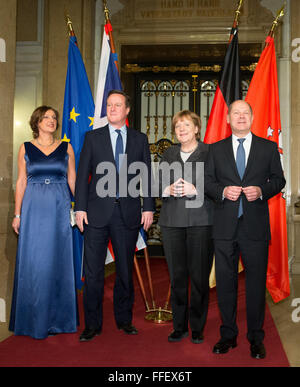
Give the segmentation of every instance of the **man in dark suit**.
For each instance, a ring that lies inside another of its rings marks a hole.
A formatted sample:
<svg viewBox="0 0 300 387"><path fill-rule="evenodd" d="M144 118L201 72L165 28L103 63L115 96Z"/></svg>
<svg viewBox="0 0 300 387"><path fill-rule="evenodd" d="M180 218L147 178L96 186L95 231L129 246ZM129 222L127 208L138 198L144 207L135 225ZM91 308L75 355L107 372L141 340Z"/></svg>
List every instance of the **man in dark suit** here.
<svg viewBox="0 0 300 387"><path fill-rule="evenodd" d="M143 224L144 229L148 230L153 221L154 201L150 194L151 186L151 162L148 141L146 135L126 126L126 120L130 109L129 98L124 92L114 90L109 93L107 100L107 112L108 126L87 132L81 154L76 181L75 200L76 221L79 228L84 234L84 269L85 273L84 296L85 328L80 337L80 341L88 341L101 333L102 325L102 307L104 284L104 270L108 242L111 238L115 258L116 268L116 279L114 289L114 314L117 327L128 334L137 334L137 330L132 324L132 310L134 298L132 275L135 248L140 226ZM139 194L139 169L129 167L138 162L142 163L145 168L146 172L142 174L143 202L143 210L141 210L141 200ZM133 195L130 188L130 182L136 189Z"/></svg>
<svg viewBox="0 0 300 387"><path fill-rule="evenodd" d="M247 337L250 343L250 352L252 357L260 359L265 357L265 348L263 344L264 334L263 327L265 308L265 295L269 240L271 239L269 222L268 199L279 193L285 185L285 181L278 151L277 146L274 142L258 137L251 133L251 127L253 120L253 113L251 107L246 101L237 100L230 106L227 120L232 130L232 136L226 139L211 145L208 158L205 167L205 191L215 202L213 233L215 248L216 279L218 302L222 319L222 325L220 329L221 338L213 349L214 353L222 354L237 346L238 328L236 324L238 264L240 254L245 268L246 282L247 326L248 330Z"/></svg>

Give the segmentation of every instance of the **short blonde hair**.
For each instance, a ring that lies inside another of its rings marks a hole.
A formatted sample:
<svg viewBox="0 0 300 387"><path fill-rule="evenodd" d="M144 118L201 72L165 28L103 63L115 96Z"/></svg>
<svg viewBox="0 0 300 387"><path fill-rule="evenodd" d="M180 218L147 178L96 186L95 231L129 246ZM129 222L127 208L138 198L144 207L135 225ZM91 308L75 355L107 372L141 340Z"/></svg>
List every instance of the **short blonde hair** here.
<svg viewBox="0 0 300 387"><path fill-rule="evenodd" d="M197 128L198 126L198 131L195 136L196 136L196 138L199 142L201 135L201 118L195 113L189 110L183 110L175 114L172 120L172 130L175 131L175 128L176 124L180 119L185 118L186 118L192 121Z"/></svg>

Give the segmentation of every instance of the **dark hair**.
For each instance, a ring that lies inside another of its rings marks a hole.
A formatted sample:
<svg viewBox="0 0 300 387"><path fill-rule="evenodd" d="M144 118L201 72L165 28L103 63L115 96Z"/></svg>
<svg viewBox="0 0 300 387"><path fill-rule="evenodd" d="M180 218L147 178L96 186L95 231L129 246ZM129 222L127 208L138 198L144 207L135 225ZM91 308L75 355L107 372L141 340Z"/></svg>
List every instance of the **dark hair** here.
<svg viewBox="0 0 300 387"><path fill-rule="evenodd" d="M117 94L122 95L125 99L125 104L126 108L130 108L130 96L125 93L124 91L120 90L110 90L108 94L107 99L113 94Z"/></svg>
<svg viewBox="0 0 300 387"><path fill-rule="evenodd" d="M52 110L55 113L57 121L57 125L56 130L58 129L59 125L58 121L59 119L59 114L57 110L49 106L44 105L35 109L32 114L29 123L33 133L33 138L37 138L39 135L39 130L38 125L42 120L45 114L48 110Z"/></svg>
<svg viewBox="0 0 300 387"><path fill-rule="evenodd" d="M175 131L175 127L177 122L181 119L186 117L187 118L191 120L194 124L194 125L198 127L198 131L195 136L197 140L200 140L201 132L201 118L195 113L188 110L184 110L175 114L172 120L172 130Z"/></svg>

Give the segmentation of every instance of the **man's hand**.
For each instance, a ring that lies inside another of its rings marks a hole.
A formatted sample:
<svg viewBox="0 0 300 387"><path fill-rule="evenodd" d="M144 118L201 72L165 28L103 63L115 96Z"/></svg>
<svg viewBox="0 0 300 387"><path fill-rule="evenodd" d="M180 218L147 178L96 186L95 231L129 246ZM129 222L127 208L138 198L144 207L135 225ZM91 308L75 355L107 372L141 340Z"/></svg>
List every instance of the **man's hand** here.
<svg viewBox="0 0 300 387"><path fill-rule="evenodd" d="M250 186L242 189L248 201L251 202L256 200L262 196L262 192L260 187L256 186Z"/></svg>
<svg viewBox="0 0 300 387"><path fill-rule="evenodd" d="M237 201L240 196L242 191L242 187L236 186L229 186L225 188L223 194L226 199L233 201Z"/></svg>
<svg viewBox="0 0 300 387"><path fill-rule="evenodd" d="M148 230L153 222L153 212L151 211L144 211L146 212L142 212L141 224L143 224L143 227L145 231L149 231Z"/></svg>
<svg viewBox="0 0 300 387"><path fill-rule="evenodd" d="M84 226L83 222L88 225L87 212L83 211L76 211L76 223L80 231L83 232L84 230Z"/></svg>

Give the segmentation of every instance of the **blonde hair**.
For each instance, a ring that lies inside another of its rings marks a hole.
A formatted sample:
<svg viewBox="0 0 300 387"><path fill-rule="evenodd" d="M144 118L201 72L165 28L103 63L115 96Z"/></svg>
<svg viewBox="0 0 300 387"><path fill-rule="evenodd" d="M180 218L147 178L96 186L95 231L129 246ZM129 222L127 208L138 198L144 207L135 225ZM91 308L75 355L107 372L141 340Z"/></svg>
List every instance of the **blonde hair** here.
<svg viewBox="0 0 300 387"><path fill-rule="evenodd" d="M195 113L189 110L182 110L174 115L172 121L172 130L175 131L175 127L177 122L183 118L185 118L189 119L193 122L196 127L198 127L198 131L195 136L198 141L200 140L201 134L201 118Z"/></svg>

